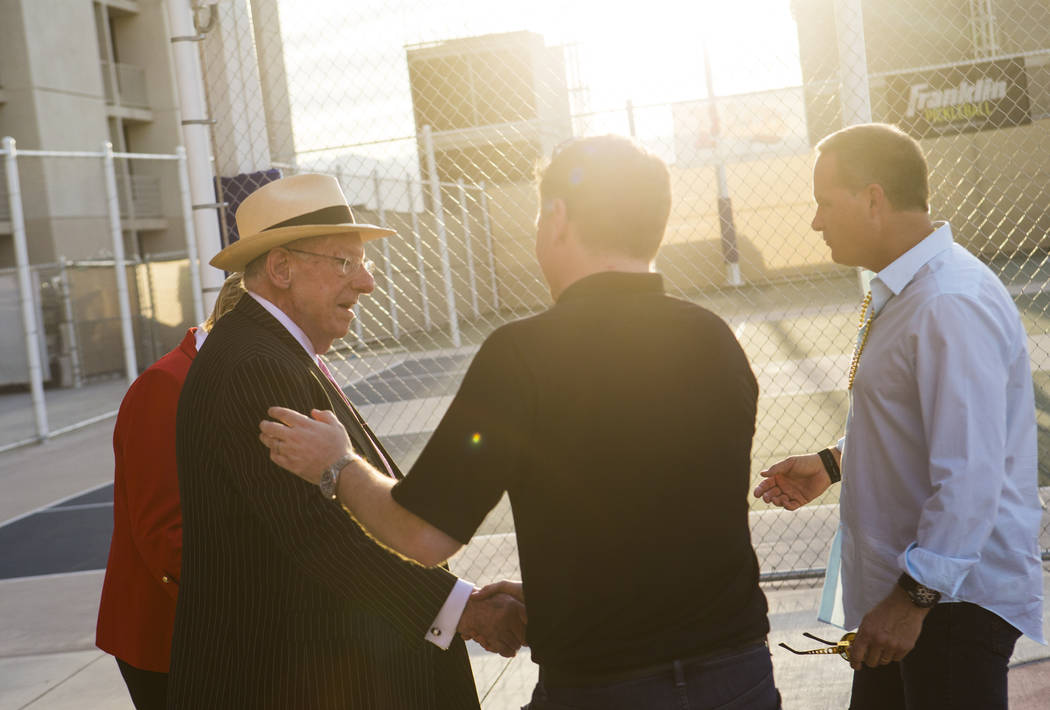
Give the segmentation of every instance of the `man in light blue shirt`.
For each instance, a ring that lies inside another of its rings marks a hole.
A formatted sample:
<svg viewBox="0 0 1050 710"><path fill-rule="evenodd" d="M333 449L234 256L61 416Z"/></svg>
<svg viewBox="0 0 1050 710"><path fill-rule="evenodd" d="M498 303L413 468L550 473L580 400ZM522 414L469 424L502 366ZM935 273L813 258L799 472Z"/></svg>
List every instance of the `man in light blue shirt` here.
<svg viewBox="0 0 1050 710"><path fill-rule="evenodd" d="M953 241L950 225L929 219L927 165L919 143L891 125L871 124L849 127L822 140L814 170L815 230L821 232L835 262L875 271L849 376L850 408L843 440L818 454L791 457L768 468L754 495L791 511L813 499L841 477L840 514L842 603L846 628L860 627L852 647L853 683L851 710L906 708L1007 708L1007 662L1021 633L1042 643L1042 574L1038 536L1041 513L1038 495L1035 409L1026 337L1014 302L991 270Z"/></svg>

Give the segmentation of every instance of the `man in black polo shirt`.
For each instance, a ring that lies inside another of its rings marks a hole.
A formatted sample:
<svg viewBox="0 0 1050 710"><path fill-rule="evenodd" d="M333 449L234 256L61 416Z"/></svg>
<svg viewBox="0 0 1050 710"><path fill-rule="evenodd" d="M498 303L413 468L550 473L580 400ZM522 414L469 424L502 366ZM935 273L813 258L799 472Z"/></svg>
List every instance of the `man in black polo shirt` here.
<svg viewBox="0 0 1050 710"><path fill-rule="evenodd" d="M670 211L670 181L665 163L623 137L580 138L558 151L540 177L536 254L556 304L549 311L499 328L480 347L453 402L408 476L395 485L353 453L343 431L328 413L313 412L311 418L277 407L269 412L278 421L262 423L262 437L276 463L332 490L340 499L381 542L427 565L444 560L466 543L506 490L513 508L529 622L528 641L541 673L530 708L655 708L706 707L779 708L765 636L769 627L748 526L749 459L756 412L757 384L742 349L725 323L703 307L665 295L661 275L650 272Z"/></svg>

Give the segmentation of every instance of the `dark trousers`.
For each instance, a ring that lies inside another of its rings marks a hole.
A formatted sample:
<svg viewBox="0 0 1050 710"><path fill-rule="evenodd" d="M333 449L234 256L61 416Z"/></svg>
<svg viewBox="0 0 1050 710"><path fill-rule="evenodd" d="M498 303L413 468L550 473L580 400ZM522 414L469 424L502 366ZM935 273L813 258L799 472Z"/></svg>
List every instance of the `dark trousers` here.
<svg viewBox="0 0 1050 710"><path fill-rule="evenodd" d="M130 665L118 658L116 660L120 671L128 688L131 698L136 710L164 710L166 706L168 681L168 673L163 673L143 670Z"/></svg>
<svg viewBox="0 0 1050 710"><path fill-rule="evenodd" d="M915 647L902 661L875 668L864 667L854 672L850 710L1006 710L1008 706L1007 679L1008 663L1020 632L997 615L974 604L960 602L939 604L927 615Z"/></svg>
<svg viewBox="0 0 1050 710"><path fill-rule="evenodd" d="M781 707L780 696L774 684L772 664L768 647L762 644L724 655L692 661L686 660L669 663L666 669L640 678L600 685L589 685L585 687L547 687L542 671L531 701L523 710L714 710L777 710Z"/></svg>

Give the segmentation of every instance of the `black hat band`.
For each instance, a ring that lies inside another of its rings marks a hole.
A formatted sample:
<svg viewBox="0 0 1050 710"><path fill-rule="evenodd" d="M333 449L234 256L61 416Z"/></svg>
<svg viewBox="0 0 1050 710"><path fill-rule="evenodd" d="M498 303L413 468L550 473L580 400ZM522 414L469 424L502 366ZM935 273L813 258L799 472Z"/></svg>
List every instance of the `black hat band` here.
<svg viewBox="0 0 1050 710"><path fill-rule="evenodd" d="M354 220L350 208L344 204L320 209L288 219L270 226L261 231L267 231L284 227L308 225L325 225L352 224Z"/></svg>

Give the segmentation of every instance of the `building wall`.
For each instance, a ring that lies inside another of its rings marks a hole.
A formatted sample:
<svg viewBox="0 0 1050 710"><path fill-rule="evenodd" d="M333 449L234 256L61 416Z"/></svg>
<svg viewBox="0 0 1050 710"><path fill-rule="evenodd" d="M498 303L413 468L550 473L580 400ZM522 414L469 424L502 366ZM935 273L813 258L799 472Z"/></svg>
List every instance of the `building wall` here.
<svg viewBox="0 0 1050 710"><path fill-rule="evenodd" d="M0 4L0 58L6 102L0 106L0 135L14 136L20 149L67 151L100 151L105 141L112 141L116 150L171 154L181 141L163 0L121 0L109 8L116 61L140 69L144 78L150 106L124 111L107 104L103 60L109 54L99 41L106 34L97 24L98 11L91 0L3 0ZM101 160L40 158L26 156L19 163L30 258L34 263L95 258L112 253ZM177 173L173 163L137 161L127 168L133 174L158 180L162 206L159 214L151 215L150 231L126 237L125 252L133 257L142 250L159 253L185 249ZM126 127L127 144L110 131L117 116ZM0 267L13 265L10 261L1 261ZM126 168L118 161L118 174Z"/></svg>
<svg viewBox="0 0 1050 710"><path fill-rule="evenodd" d="M1050 248L1050 219L1045 208L1046 161L1036 158L1050 150L1050 54L1050 5L1043 0L995 0L990 4L994 30L991 41L974 31L976 24L988 17L971 14L971 6L982 12L985 3L964 3L953 0L863 0L865 42L874 120L886 120L886 73L919 71L929 67L969 63L1021 54L1027 82L1031 124L921 139L931 167L931 210L935 218L951 220L958 241L986 258ZM834 0L792 0L797 23L811 143L840 128L838 55L834 21Z"/></svg>
<svg viewBox="0 0 1050 710"><path fill-rule="evenodd" d="M447 40L406 50L415 122L418 134L427 126L432 128L437 174L442 182L453 182L461 178L474 182L513 183L529 180L536 161L548 155L553 147L572 136L563 50L559 47L546 47L541 36L531 32L513 32ZM424 144L420 141L420 165L428 164Z"/></svg>
<svg viewBox="0 0 1050 710"><path fill-rule="evenodd" d="M4 100L0 105L0 136L12 136L21 150L100 152L108 141L119 152L172 154L182 141L164 0L27 0L0 0L0 80ZM98 158L19 156L18 167L30 262L36 266L65 260L80 261L111 257L113 248L102 159ZM124 253L131 259L149 254L186 251L177 166L173 161L117 160L115 164L119 191L133 179L146 182L150 194L156 196L149 214L123 220ZM112 268L98 267L95 281L70 278L75 316L91 356L83 358L86 376L121 369L119 318ZM165 284L152 279L129 279L136 333L150 332L172 342L155 343L146 336L137 340L150 346L140 353L147 365L156 349L172 347L188 323L171 324L171 308L156 322L148 291L164 290ZM14 266L13 237L0 231L0 268ZM49 354L53 360L71 344L48 332ZM107 62L117 62L131 69L115 84ZM122 104L132 86L145 90L146 100ZM189 314L192 295L182 289L181 311ZM6 330L17 339L17 329ZM109 23L99 22L108 13Z"/></svg>

